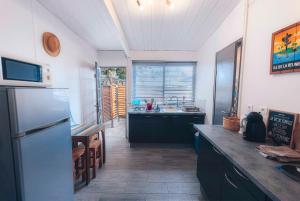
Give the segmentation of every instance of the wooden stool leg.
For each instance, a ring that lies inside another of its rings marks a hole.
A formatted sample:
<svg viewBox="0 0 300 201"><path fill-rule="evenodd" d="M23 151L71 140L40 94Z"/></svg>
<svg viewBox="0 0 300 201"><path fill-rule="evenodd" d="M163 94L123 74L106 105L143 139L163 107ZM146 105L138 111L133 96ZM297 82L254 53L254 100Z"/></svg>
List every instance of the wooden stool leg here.
<svg viewBox="0 0 300 201"><path fill-rule="evenodd" d="M95 149L91 149L91 163L92 163L90 167L92 168L92 178L95 178L96 176L96 150Z"/></svg>
<svg viewBox="0 0 300 201"><path fill-rule="evenodd" d="M98 168L101 168L103 164L102 150L102 148L101 143L98 148L98 155L99 161Z"/></svg>
<svg viewBox="0 0 300 201"><path fill-rule="evenodd" d="M85 165L86 161L85 163L85 157L83 156L81 156L81 161L82 175L82 182L85 182L86 180L86 163Z"/></svg>
<svg viewBox="0 0 300 201"><path fill-rule="evenodd" d="M102 143L103 153L102 151L103 163L107 162L106 161L106 150L105 135L105 130L102 130L101 133Z"/></svg>

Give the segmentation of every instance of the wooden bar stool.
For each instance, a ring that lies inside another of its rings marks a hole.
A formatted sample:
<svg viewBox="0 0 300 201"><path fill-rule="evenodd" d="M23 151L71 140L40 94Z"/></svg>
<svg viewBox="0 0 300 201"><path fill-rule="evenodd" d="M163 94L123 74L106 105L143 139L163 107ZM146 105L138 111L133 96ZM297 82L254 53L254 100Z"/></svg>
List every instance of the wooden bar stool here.
<svg viewBox="0 0 300 201"><path fill-rule="evenodd" d="M101 168L103 163L102 152L102 142L99 138L99 133L96 133L92 139L91 139L89 148L90 162L90 168L92 168L92 178L95 178L96 176L96 171L97 167L100 168Z"/></svg>
<svg viewBox="0 0 300 201"><path fill-rule="evenodd" d="M75 147L77 148L73 148L72 152L73 164L73 176L74 186L74 190L78 190L75 187L76 181L81 175L82 179L82 182L86 182L87 178L86 173L86 163L85 154L85 148L83 147Z"/></svg>

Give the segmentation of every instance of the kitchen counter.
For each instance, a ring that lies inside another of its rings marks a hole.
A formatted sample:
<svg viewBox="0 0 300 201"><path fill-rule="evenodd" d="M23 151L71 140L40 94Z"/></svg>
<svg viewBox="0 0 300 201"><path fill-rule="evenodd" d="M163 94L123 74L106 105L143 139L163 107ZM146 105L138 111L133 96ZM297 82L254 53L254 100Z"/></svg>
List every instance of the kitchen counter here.
<svg viewBox="0 0 300 201"><path fill-rule="evenodd" d="M138 114L155 115L176 115L174 114L179 115L205 115L205 113L201 112L187 112L180 110L175 111L171 111L163 110L163 109L157 112L155 111L136 111L132 109L131 108L128 112L128 114Z"/></svg>
<svg viewBox="0 0 300 201"><path fill-rule="evenodd" d="M135 111L128 111L129 133L129 141L132 145L138 143L162 143L185 144L193 144L194 135L193 124L203 124L205 119L205 113L197 112L183 112L175 111L169 112L163 111L157 112Z"/></svg>
<svg viewBox="0 0 300 201"><path fill-rule="evenodd" d="M260 189L270 198L274 201L296 201L300 200L300 184L293 180L288 177L276 169L281 163L267 159L260 155L256 148L260 143L255 143L243 140L241 135L224 129L222 126L204 125L194 125L194 128L198 130L202 136L206 139L214 146L229 160Z"/></svg>

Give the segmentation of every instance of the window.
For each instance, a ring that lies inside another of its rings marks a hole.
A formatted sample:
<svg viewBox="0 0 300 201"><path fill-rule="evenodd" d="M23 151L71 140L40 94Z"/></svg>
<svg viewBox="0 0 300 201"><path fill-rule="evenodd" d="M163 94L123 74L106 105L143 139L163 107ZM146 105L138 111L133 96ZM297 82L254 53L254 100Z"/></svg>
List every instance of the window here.
<svg viewBox="0 0 300 201"><path fill-rule="evenodd" d="M152 98L165 100L172 97L176 96L180 101L185 100L185 102L194 102L194 79L195 69L196 63L157 63L135 62L133 65L133 99L141 99Z"/></svg>

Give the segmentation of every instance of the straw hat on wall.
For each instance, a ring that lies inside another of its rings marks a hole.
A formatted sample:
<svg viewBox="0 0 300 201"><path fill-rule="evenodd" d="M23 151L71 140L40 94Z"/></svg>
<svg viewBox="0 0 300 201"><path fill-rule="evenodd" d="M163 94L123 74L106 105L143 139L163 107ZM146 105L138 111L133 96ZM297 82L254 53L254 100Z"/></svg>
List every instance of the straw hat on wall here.
<svg viewBox="0 0 300 201"><path fill-rule="evenodd" d="M55 35L52 33L48 32L44 32L43 35L43 46L45 51L51 56L55 57L59 55L60 51L60 42L56 35Z"/></svg>

